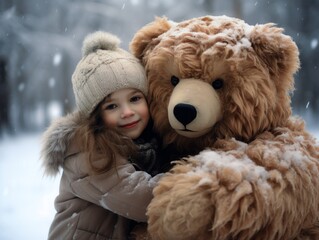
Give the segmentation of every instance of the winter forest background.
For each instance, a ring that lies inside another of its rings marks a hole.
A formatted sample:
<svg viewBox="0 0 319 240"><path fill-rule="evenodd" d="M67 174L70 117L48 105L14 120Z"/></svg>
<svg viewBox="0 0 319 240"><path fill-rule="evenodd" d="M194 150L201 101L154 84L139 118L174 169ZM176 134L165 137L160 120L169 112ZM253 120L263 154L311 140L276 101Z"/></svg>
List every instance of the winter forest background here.
<svg viewBox="0 0 319 240"><path fill-rule="evenodd" d="M144 25L154 20L155 16L166 16L174 21L180 21L190 18L205 15L227 15L241 18L250 24L273 22L284 28L286 34L291 35L300 49L301 69L296 76L296 90L293 96L293 108L296 113L304 115L318 117L319 111L319 48L318 44L319 36L319 0L273 0L269 1L261 0L201 0L197 1L189 0L178 1L169 0L46 0L1 0L0 7L0 70L1 74L0 91L0 125L2 130L14 134L26 131L39 131L46 127L53 118L71 111L74 106L74 100L71 83L71 76L76 64L81 56L81 46L83 39L87 34L97 30L109 31L119 36L122 40L121 46L126 49L135 32Z"/></svg>
<svg viewBox="0 0 319 240"><path fill-rule="evenodd" d="M295 40L300 50L301 68L296 77L295 91L292 98L293 112L306 119L308 128L315 133L319 133L319 68L319 0L197 0L42 0L0 0L0 170L0 239L45 239L54 212L53 201L57 191L58 180L43 180L38 161L41 134L54 118L66 114L74 109L74 99L71 83L71 76L77 63L81 57L81 46L84 36L96 30L110 31L122 39L121 47L128 50L129 43L136 31L146 24L154 20L154 16L166 16L170 19L177 22L187 19L204 15L226 15L240 18L251 24L274 22Z"/></svg>

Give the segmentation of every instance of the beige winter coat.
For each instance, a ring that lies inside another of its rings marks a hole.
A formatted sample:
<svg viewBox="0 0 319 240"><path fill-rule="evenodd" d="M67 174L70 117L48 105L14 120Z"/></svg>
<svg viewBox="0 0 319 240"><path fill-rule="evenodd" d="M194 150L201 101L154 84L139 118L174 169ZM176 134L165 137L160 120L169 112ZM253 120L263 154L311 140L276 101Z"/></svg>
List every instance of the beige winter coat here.
<svg viewBox="0 0 319 240"><path fill-rule="evenodd" d="M43 139L42 158L47 173L51 175L57 174L60 168L63 168L59 193L55 201L55 207L57 212L49 231L48 239L61 239L65 240L70 239L100 240L105 239L127 239L132 226L133 220L140 222L146 222L146 209L152 197L152 190L160 176L152 177L145 172L135 170L133 166L125 159L119 156L116 163L117 167L112 169L105 173L98 175L88 175L87 159L87 154L79 151L78 142L78 137L74 137L80 116L76 113L62 118L54 122L45 133Z"/></svg>

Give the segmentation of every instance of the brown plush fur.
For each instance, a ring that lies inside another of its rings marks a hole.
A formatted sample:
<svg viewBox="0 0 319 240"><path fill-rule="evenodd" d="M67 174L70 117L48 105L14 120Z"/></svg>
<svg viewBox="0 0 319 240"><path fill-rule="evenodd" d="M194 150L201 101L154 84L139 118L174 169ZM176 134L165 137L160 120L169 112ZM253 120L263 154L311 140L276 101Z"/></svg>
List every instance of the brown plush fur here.
<svg viewBox="0 0 319 240"><path fill-rule="evenodd" d="M314 138L305 131L303 120L291 117L290 99L289 95L293 89L293 75L299 68L298 48L289 36L283 34L283 30L272 24L251 26L236 18L206 16L189 20L176 24L171 23L164 18L159 18L137 32L131 44L131 50L145 65L149 81L149 102L155 128L163 138L164 144L172 144L179 150L192 148L200 150L208 149L195 156L190 157L174 167L170 173L161 180L154 192L154 198L148 209L149 223L148 230L154 239L311 239L319 239L318 219L319 215L319 147ZM195 139L181 136L172 128L168 119L168 104L174 88L170 81L172 76L177 76L180 80L193 79L211 84L216 79L223 79L224 84L222 89L217 90L222 110L220 118L208 133Z"/></svg>

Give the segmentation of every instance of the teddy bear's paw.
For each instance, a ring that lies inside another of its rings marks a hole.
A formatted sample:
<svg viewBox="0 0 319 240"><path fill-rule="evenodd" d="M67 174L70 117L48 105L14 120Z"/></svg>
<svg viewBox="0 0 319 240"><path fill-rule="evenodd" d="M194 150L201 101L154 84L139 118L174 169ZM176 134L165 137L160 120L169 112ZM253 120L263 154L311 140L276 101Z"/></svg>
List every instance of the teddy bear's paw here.
<svg viewBox="0 0 319 240"><path fill-rule="evenodd" d="M210 229L212 225L212 219L214 215L214 203L210 202L212 201L209 181L199 183L202 177L190 174L181 174L179 175L171 175L164 178L154 190L155 200L149 205L147 215L149 216L148 229L153 239L172 239L176 240L181 239L185 240L190 239L211 239L208 237L211 233ZM165 194L161 194L164 190Z"/></svg>

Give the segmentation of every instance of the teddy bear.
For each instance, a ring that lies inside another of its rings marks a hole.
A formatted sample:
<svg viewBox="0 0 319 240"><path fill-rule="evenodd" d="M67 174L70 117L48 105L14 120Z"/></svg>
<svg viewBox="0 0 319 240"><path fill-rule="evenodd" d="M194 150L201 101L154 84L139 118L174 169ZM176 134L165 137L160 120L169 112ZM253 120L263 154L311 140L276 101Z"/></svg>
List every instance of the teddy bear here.
<svg viewBox="0 0 319 240"><path fill-rule="evenodd" d="M149 82L149 94L148 99L155 130L160 136L163 142L163 149L178 157L170 171L165 174L154 191L154 197L147 210L148 220L148 231L153 239L177 240L212 239L319 239L319 145L316 138L307 132L304 121L299 116L293 116L291 106L291 96L294 89L294 75L299 68L299 51L291 37L284 34L284 30L273 23L250 25L240 19L224 16L203 16L176 23L164 17L159 17L136 32L130 44L130 51L143 62Z"/></svg>

